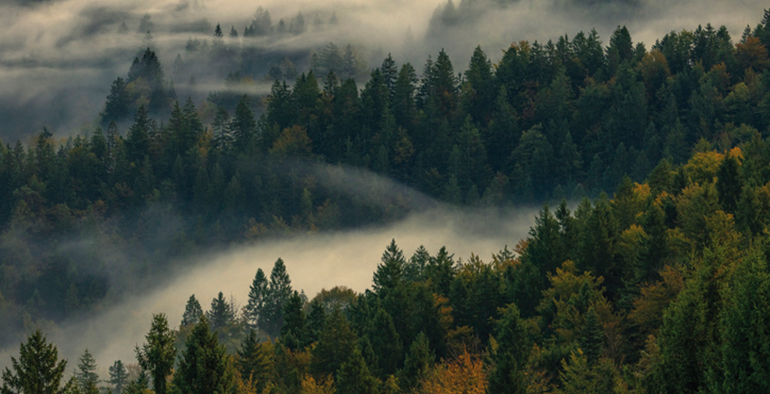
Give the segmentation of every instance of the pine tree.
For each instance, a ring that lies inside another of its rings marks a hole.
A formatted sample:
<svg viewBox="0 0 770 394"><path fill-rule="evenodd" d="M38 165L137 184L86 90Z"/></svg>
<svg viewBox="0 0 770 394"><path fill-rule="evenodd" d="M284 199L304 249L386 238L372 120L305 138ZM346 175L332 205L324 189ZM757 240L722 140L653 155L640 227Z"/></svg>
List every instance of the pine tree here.
<svg viewBox="0 0 770 394"><path fill-rule="evenodd" d="M378 387L380 382L372 376L358 347L354 347L352 353L346 362L342 364L337 375L337 385L338 393L343 394L374 394L378 393Z"/></svg>
<svg viewBox="0 0 770 394"><path fill-rule="evenodd" d="M193 294L188 299L180 326L184 327L196 324L199 320L203 313L202 307Z"/></svg>
<svg viewBox="0 0 770 394"><path fill-rule="evenodd" d="M327 319L323 329L315 346L311 351L312 356L311 363L311 369L320 376L334 375L339 369L341 365L347 361L357 346L358 341L355 332L351 329L350 324L341 311L339 307L335 307Z"/></svg>
<svg viewBox="0 0 770 394"><path fill-rule="evenodd" d="M253 329L261 328L264 323L261 319L264 319L263 315L268 289L268 281L263 271L260 267L256 273L250 288L248 298L248 302L245 308L244 313L248 325Z"/></svg>
<svg viewBox="0 0 770 394"><path fill-rule="evenodd" d="M725 212L735 214L737 209L737 205L740 198L743 184L739 171L739 165L737 160L732 155L727 154L720 165L717 171L717 179L716 186L719 202Z"/></svg>
<svg viewBox="0 0 770 394"><path fill-rule="evenodd" d="M492 357L494 368L489 378L489 393L526 393L525 376L525 367L530 350L529 343L525 329L517 307L513 303L505 309L502 317L498 323L494 333L494 337L498 346L493 350Z"/></svg>
<svg viewBox="0 0 770 394"><path fill-rule="evenodd" d="M6 367L2 374L3 383L0 393L5 394L57 394L63 392L67 392L72 389L74 385L73 380L61 385L66 364L66 360L58 360L58 349L52 344L47 343L46 339L38 329L28 337L27 342L20 345L20 355L18 360L11 356L11 369Z"/></svg>
<svg viewBox="0 0 770 394"><path fill-rule="evenodd" d="M206 314L211 326L211 330L215 331L221 328L226 327L232 324L235 318L235 313L233 310L232 306L224 297L222 292L219 292L217 298L212 299L211 308Z"/></svg>
<svg viewBox="0 0 770 394"><path fill-rule="evenodd" d="M266 350L267 348L265 344L260 344L259 340L254 330L250 330L237 353L236 364L242 379L246 381L250 380L258 392L262 392L268 381L272 373L272 363L270 355Z"/></svg>
<svg viewBox="0 0 770 394"><path fill-rule="evenodd" d="M174 375L173 384L180 392L194 394L228 393L234 387L234 378L232 369L229 364L230 359L224 346L219 344L216 333L209 331L209 324L206 319L202 318L192 331L186 342L186 348L179 361L179 366Z"/></svg>
<svg viewBox="0 0 770 394"><path fill-rule="evenodd" d="M300 350L309 344L307 340L307 330L306 317L303 308L304 307L302 298L298 292L295 290L284 307L283 315L285 323L281 329L281 343L289 349L293 351Z"/></svg>
<svg viewBox="0 0 770 394"><path fill-rule="evenodd" d="M382 264L379 264L373 278L373 290L383 298L387 295L387 293L403 283L404 266L406 262L402 252L395 243L395 238L391 242L387 247L381 258Z"/></svg>
<svg viewBox="0 0 770 394"><path fill-rule="evenodd" d="M276 262L271 272L270 282L266 296L263 310L264 314L260 318L261 325L264 317L264 326L259 327L273 337L277 337L280 333L280 331L284 324L283 310L292 293L291 282L283 260L279 258Z"/></svg>
<svg viewBox="0 0 770 394"><path fill-rule="evenodd" d="M406 390L419 387L417 386L425 377L435 360L435 356L430 347L428 337L422 332L420 332L410 346L409 351L406 356L403 368L399 371L398 376L401 387Z"/></svg>
<svg viewBox="0 0 770 394"><path fill-rule="evenodd" d="M368 338L374 352L378 357L378 365L372 365L372 367L377 367L381 377L384 378L395 373L403 360L401 339L394 325L392 318L384 309L379 308L375 314L370 325Z"/></svg>
<svg viewBox="0 0 770 394"><path fill-rule="evenodd" d="M124 365L121 360L116 360L113 365L109 367L109 374L110 378L108 382L113 385L114 394L122 394L128 382L128 374L126 369Z"/></svg>
<svg viewBox="0 0 770 394"><path fill-rule="evenodd" d="M586 315L586 321L580 332L579 343L581 349L586 358L589 367L594 365L600 359L603 354L604 346L604 334L602 326L597 317L594 308L590 307Z"/></svg>
<svg viewBox="0 0 770 394"><path fill-rule="evenodd" d="M145 337L147 342L141 348L137 346L135 350L139 364L143 370L148 372L152 378L153 388L156 394L168 394L167 377L171 374L176 356L175 339L175 334L170 330L166 316L163 314L154 314L150 330Z"/></svg>
<svg viewBox="0 0 770 394"><path fill-rule="evenodd" d="M98 394L99 392L97 385L99 381L99 377L96 372L97 366L95 360L89 351L86 349L80 359L75 376L76 381L82 394Z"/></svg>

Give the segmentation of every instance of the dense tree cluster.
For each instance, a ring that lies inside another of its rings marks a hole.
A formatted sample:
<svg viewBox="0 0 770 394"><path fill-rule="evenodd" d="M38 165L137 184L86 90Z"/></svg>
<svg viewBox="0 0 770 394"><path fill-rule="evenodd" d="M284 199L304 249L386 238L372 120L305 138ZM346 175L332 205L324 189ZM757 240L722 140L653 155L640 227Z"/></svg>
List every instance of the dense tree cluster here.
<svg viewBox="0 0 770 394"><path fill-rule="evenodd" d="M699 392L766 392L768 256L767 230L770 219L770 154L768 107L770 103L770 11L734 45L726 29L701 28L668 34L649 51L620 26L605 49L595 32L544 44L514 43L495 66L478 47L466 71L458 75L444 50L428 61L420 78L409 63L398 67L389 56L362 87L330 70L320 83L313 71L299 75L292 85L276 80L258 118L248 97L242 97L232 114L222 107L172 102L156 55L149 49L133 64L127 81L116 80L104 113L125 116L137 105L133 122L123 136L114 120L86 135L57 142L46 129L28 145L0 145L0 318L3 335L54 323L96 307L108 293L110 274L104 245L151 245L123 271L140 274L163 271L163 260L227 242L384 221L402 216L409 204L403 195L372 200L339 188L343 166L360 168L395 179L448 203L493 206L587 197L571 212L566 203L542 209L528 239L483 261L476 255L462 262L444 248L433 255L421 247L408 259L393 241L386 249L370 290L360 295L343 288L324 291L311 301L293 289L283 260L278 260L269 277L261 270L256 273L245 309L239 311L221 292L208 311L191 295L179 330L173 330L163 315L155 316L145 345L137 348L138 374L116 361L110 368L110 381L116 391L195 392L453 392ZM3 378L3 392L59 390L64 366L40 334L34 334ZM86 351L67 390L93 391L96 360ZM160 123L150 116L153 100L170 103L170 115ZM29 362L47 368L47 382L29 382ZM85 253L67 245L78 238L94 239ZM319 58L315 67L328 67L329 57Z"/></svg>

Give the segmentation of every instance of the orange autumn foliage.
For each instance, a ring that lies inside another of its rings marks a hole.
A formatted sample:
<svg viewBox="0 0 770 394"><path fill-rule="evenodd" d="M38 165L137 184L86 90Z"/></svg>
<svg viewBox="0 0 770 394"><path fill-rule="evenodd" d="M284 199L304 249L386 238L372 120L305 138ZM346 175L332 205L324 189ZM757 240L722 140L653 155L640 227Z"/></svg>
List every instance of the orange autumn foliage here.
<svg viewBox="0 0 770 394"><path fill-rule="evenodd" d="M423 381L420 393L425 394L485 394L487 387L487 381L482 362L478 357L472 355L465 351L453 361L447 362L443 362L431 370Z"/></svg>

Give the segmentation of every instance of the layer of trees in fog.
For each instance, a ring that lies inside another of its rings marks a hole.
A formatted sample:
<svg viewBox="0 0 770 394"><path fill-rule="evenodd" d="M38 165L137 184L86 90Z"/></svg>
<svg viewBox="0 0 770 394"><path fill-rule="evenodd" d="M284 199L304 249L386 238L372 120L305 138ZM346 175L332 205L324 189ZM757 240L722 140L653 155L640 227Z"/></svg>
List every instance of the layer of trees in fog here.
<svg viewBox="0 0 770 394"><path fill-rule="evenodd" d="M770 92L770 13L734 40L726 28L705 27L667 34L650 48L634 43L627 28L618 27L605 45L595 31L544 43L515 42L494 65L480 47L460 74L443 50L420 68L387 56L365 81L353 47L328 46L287 82L288 63L278 71L266 97L225 91L197 105L165 81L165 70L151 46L141 51L125 77L116 78L103 109L103 123L87 134L60 140L44 129L29 146L5 144L0 147L0 309L3 341L95 313L136 283L164 277L172 259L232 243L390 222L427 203L497 207L583 199L572 213L566 203L541 210L527 239L485 261L475 255L463 261L444 249L433 255L420 248L408 260L394 242L387 247L370 291L359 294L340 287L309 299L291 288L285 264L279 260L270 276L257 271L249 302L242 311L220 294L205 314L200 301L191 296L182 325L157 314L144 346L137 347L137 360L109 361L126 390L233 392L495 392L635 392L765 391L767 271L770 184L768 143ZM40 356L51 368L51 385L92 392L98 384L92 360L84 353L75 380L66 384L56 355L40 334L31 334L13 368L3 374L4 390L35 392L23 368ZM377 199L339 187L344 168L364 170L408 187ZM132 250L126 261L115 262L112 250Z"/></svg>

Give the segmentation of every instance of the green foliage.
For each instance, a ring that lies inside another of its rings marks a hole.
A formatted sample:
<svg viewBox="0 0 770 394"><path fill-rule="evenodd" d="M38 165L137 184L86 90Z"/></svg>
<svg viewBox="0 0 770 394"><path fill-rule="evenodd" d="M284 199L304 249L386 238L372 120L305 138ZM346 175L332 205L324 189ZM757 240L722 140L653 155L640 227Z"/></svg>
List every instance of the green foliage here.
<svg viewBox="0 0 770 394"><path fill-rule="evenodd" d="M179 360L179 366L174 375L173 383L175 392L196 394L211 393L228 393L233 388L234 382L233 369L230 364L230 358L226 353L226 349L218 343L217 335L209 330L209 324L205 317L202 317L198 324L194 327L186 343L186 347Z"/></svg>
<svg viewBox="0 0 770 394"><path fill-rule="evenodd" d="M47 343L46 339L38 329L28 337L27 342L20 345L20 352L19 359L11 357L11 369L6 367L2 374L3 385L0 391L4 394L20 393L27 394L54 394L68 391L75 385L71 380L62 386L62 381L67 360L58 360L58 350L53 344Z"/></svg>
<svg viewBox="0 0 770 394"><path fill-rule="evenodd" d="M148 371L152 379L153 389L158 394L164 394L168 393L167 377L171 374L176 356L175 339L174 333L170 330L166 316L163 314L154 314L150 330L145 337L147 342L140 347L138 345L135 350L138 362L143 371Z"/></svg>
<svg viewBox="0 0 770 394"><path fill-rule="evenodd" d="M122 394L127 386L128 380L128 374L126 369L124 365L121 360L116 360L113 365L109 367L109 378L108 382L112 385L114 394Z"/></svg>
<svg viewBox="0 0 770 394"><path fill-rule="evenodd" d="M99 377L96 372L97 366L96 362L90 352L86 349L81 357L80 357L76 372L74 377L81 393L86 394L98 394L99 390L96 385L99 383Z"/></svg>

